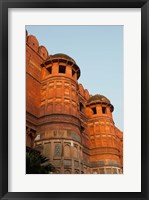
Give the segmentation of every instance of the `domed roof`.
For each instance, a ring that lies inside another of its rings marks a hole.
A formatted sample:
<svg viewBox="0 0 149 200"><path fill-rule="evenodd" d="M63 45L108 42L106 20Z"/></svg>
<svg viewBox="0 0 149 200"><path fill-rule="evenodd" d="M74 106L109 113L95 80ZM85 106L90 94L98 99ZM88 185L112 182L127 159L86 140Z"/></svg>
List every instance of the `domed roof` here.
<svg viewBox="0 0 149 200"><path fill-rule="evenodd" d="M59 62L59 61L63 63L68 63L71 67L72 65L72 68L76 71L77 75L77 80L80 76L80 72L81 74L79 66L76 64L75 60L74 60L69 56L65 54L61 53L56 53L58 54L50 55L49 55L45 61L41 64L41 67L43 67L54 62Z"/></svg>
<svg viewBox="0 0 149 200"><path fill-rule="evenodd" d="M96 103L108 104L109 107L110 105L111 111L112 113L114 109L114 108L109 99L102 95L98 94L95 95L90 97L90 98L87 103L89 104Z"/></svg>
<svg viewBox="0 0 149 200"><path fill-rule="evenodd" d="M49 56L47 59L47 60L50 59L56 58L60 59L60 58L72 61L74 63L76 63L71 57L65 54L61 53L56 53L58 54L50 55Z"/></svg>
<svg viewBox="0 0 149 200"><path fill-rule="evenodd" d="M88 100L88 103L95 102L95 101L98 102L102 102L110 104L110 100L105 97L105 96L98 94L97 94L93 96Z"/></svg>
<svg viewBox="0 0 149 200"><path fill-rule="evenodd" d="M64 58L72 61L75 62L74 59L73 59L69 56L65 54L61 53L58 53L51 56L54 57Z"/></svg>

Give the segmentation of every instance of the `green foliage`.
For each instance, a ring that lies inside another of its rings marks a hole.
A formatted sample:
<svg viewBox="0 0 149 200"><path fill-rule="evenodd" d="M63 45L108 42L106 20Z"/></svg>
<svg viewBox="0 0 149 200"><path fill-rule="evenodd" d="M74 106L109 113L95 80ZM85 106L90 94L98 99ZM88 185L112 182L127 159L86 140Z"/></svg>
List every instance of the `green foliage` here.
<svg viewBox="0 0 149 200"><path fill-rule="evenodd" d="M54 172L55 168L48 162L49 160L48 158L43 156L40 152L32 149L27 149L26 154L26 174L48 174L50 172Z"/></svg>

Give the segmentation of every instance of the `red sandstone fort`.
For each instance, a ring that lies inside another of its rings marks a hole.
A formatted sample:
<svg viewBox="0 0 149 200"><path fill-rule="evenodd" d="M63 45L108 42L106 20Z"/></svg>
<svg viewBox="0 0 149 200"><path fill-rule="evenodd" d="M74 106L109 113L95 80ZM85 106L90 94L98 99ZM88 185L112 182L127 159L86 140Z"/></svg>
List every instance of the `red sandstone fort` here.
<svg viewBox="0 0 149 200"><path fill-rule="evenodd" d="M115 126L112 115L114 108L109 99L104 96L99 94L92 96L78 81L80 74L80 69L76 62L69 56L61 53L53 55L48 55L47 49L43 46L39 46L39 43L35 36L29 35L26 31L26 145L32 148L34 147L38 147L43 155L49 158L51 163L55 166L57 174L119 174L123 173L123 133Z"/></svg>

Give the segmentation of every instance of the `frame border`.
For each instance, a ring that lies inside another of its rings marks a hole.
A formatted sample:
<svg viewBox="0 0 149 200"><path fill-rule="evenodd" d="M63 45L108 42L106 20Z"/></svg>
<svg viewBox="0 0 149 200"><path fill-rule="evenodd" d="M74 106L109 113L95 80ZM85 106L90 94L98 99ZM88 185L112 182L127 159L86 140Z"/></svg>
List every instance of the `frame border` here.
<svg viewBox="0 0 149 200"><path fill-rule="evenodd" d="M149 63L149 0L42 0L0 0L0 25L1 29L0 34L0 44L2 44L0 50L0 106L0 173L0 199L27 199L29 200L34 198L43 199L62 199L62 200L66 198L71 199L91 199L95 198L106 199L118 198L123 200L133 198L137 200L144 200L149 198L149 193L147 189L149 178L149 174L147 170L149 166L149 146L147 143L149 139L147 134L149 130L148 119L149 121L149 106L147 103L149 100L149 69L148 71ZM8 28L8 8L141 8L141 103L141 134L142 132L141 141L141 192L130 192L132 193L124 192L119 193L114 192L110 192L106 193L102 192L89 193L81 192L83 193L75 192L60 192L56 193L52 192L47 193L41 192L8 192L8 94Z"/></svg>

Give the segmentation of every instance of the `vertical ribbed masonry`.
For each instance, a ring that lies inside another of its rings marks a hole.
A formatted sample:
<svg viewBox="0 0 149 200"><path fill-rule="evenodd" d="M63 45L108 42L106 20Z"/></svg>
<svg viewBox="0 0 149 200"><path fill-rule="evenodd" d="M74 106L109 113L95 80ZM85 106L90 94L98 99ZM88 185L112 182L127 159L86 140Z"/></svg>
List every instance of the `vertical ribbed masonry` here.
<svg viewBox="0 0 149 200"><path fill-rule="evenodd" d="M122 137L120 133L118 135L117 131L118 131L114 124L112 113L114 109L113 105L111 103L105 96L97 94L97 95L92 96L89 100L86 107L86 113L89 119L88 120L89 145L90 147L90 162L94 168L92 173L100 173L104 174L108 173L121 173L121 162L120 157L121 157L120 153L121 149L121 137Z"/></svg>
<svg viewBox="0 0 149 200"><path fill-rule="evenodd" d="M81 173L81 165L82 155L81 134L80 130L81 128L80 124L79 115L78 89L77 80L80 75L80 70L76 63L73 59L68 56L64 54L56 54L50 56L41 64L42 70L41 93L40 116L39 122L40 126L38 130L40 135L40 141L42 141L44 155L45 154L48 156L53 164L57 169L57 173Z"/></svg>

